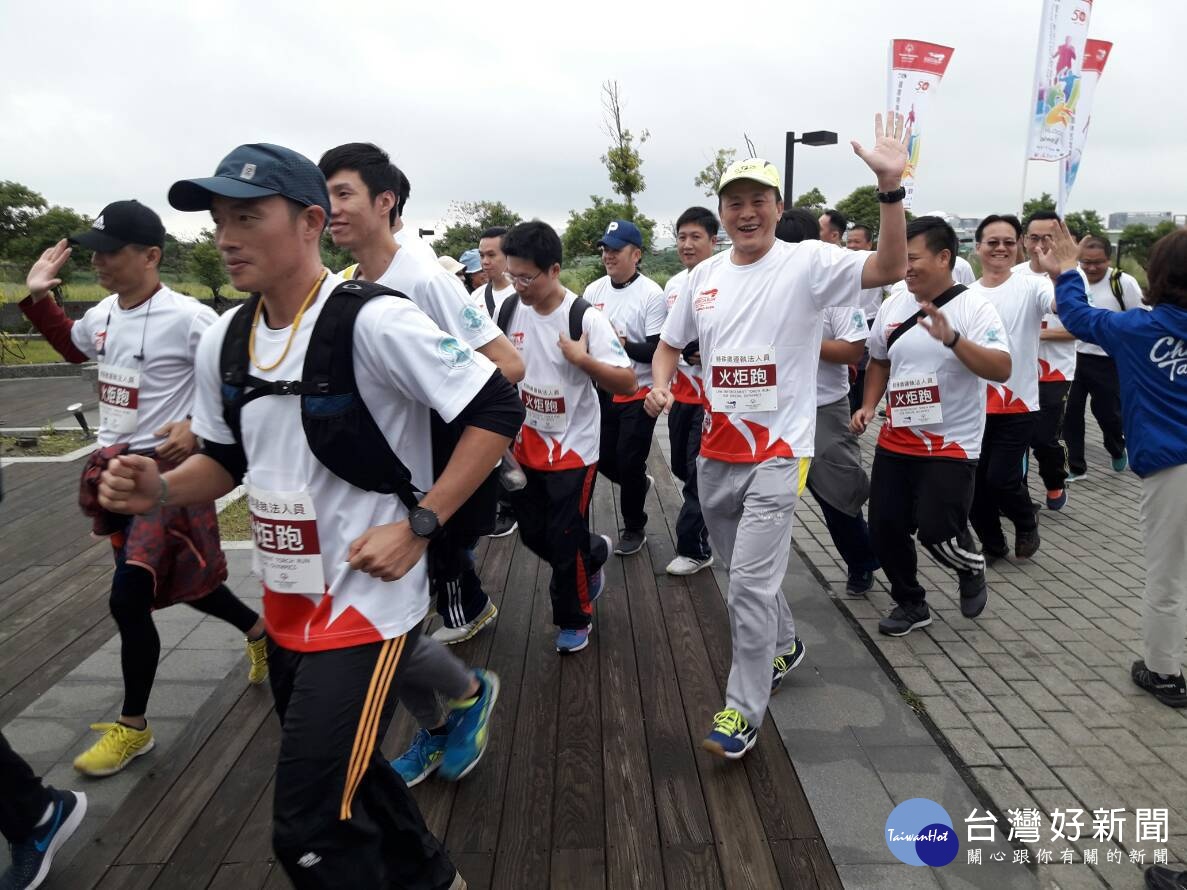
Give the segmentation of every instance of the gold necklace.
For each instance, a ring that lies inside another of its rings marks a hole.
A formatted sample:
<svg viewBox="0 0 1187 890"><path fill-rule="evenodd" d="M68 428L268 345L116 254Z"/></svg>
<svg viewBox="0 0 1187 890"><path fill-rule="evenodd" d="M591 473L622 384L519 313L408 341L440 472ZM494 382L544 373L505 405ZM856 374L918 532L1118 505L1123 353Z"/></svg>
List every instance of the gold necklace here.
<svg viewBox="0 0 1187 890"><path fill-rule="evenodd" d="M313 301L328 273L324 268L322 274L315 283L302 304L294 320L282 354L273 364L266 366L260 365L256 357L254 344L257 326L263 309L263 298L257 304L252 322L249 336L248 349L251 362L260 371L271 371L280 365L287 356L304 314Z"/></svg>

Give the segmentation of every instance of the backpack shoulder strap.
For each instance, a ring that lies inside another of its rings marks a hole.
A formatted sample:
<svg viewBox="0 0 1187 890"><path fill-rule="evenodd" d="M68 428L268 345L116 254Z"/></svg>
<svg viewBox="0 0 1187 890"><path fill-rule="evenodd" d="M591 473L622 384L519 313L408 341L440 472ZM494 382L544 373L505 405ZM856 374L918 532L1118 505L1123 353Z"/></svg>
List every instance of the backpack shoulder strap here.
<svg viewBox="0 0 1187 890"><path fill-rule="evenodd" d="M485 304L489 315L493 318L495 314L495 306L493 292L493 283L488 281L485 287L484 296Z"/></svg>
<svg viewBox="0 0 1187 890"><path fill-rule="evenodd" d="M591 308L591 304L582 297L578 296L574 301L570 308L569 317L569 330L571 339L575 340L579 340L583 333L583 319L587 310Z"/></svg>
<svg viewBox="0 0 1187 890"><path fill-rule="evenodd" d="M249 342L253 323L261 298L260 293L253 293L230 318L220 350L219 369L224 420L233 435L235 444L242 446L241 413L245 404L253 399L257 390L270 385L249 374Z"/></svg>
<svg viewBox="0 0 1187 890"><path fill-rule="evenodd" d="M506 335L509 333L508 329L516 309L520 302L519 294L515 293L505 299L499 308L498 316L496 322L501 331Z"/></svg>
<svg viewBox="0 0 1187 890"><path fill-rule="evenodd" d="M887 341L887 353L896 341L917 324L919 320L923 318L925 314L921 309L902 323L892 332ZM946 291L933 301L935 308L940 308L968 289L965 285L958 283L953 287Z"/></svg>
<svg viewBox="0 0 1187 890"><path fill-rule="evenodd" d="M1123 270L1118 267L1113 269L1109 277L1110 289L1118 303L1121 311L1125 311L1125 307L1123 297L1123 290L1121 278Z"/></svg>

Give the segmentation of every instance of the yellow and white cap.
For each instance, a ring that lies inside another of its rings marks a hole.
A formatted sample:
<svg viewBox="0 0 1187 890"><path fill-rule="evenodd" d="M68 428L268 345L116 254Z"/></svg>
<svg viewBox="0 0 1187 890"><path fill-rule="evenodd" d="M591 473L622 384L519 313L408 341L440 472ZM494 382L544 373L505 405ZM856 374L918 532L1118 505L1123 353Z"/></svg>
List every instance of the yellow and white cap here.
<svg viewBox="0 0 1187 890"><path fill-rule="evenodd" d="M781 191L781 179L778 169L770 162L761 158L750 158L732 163L722 175L717 187L717 193L720 194L726 186L735 181L745 179L754 181Z"/></svg>

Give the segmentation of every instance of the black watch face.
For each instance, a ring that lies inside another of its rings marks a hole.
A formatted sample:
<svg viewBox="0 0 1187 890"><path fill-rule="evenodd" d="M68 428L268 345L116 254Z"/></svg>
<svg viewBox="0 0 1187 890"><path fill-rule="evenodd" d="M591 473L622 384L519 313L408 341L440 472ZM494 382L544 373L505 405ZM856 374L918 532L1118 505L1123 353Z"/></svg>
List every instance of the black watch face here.
<svg viewBox="0 0 1187 890"><path fill-rule="evenodd" d="M419 508L410 515L410 525L414 533L422 537L427 537L433 534L438 528L438 521L436 515L430 510L426 508Z"/></svg>

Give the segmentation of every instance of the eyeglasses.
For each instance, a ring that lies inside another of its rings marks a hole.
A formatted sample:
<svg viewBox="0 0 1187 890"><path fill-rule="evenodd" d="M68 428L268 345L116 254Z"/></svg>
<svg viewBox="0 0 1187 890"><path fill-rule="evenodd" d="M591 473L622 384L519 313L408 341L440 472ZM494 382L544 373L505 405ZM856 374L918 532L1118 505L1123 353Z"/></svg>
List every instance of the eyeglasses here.
<svg viewBox="0 0 1187 890"><path fill-rule="evenodd" d="M1036 244L1042 241L1048 241L1053 240L1053 236L1049 234L1042 235L1034 234L1028 234L1026 237L1027 243Z"/></svg>
<svg viewBox="0 0 1187 890"><path fill-rule="evenodd" d="M521 288L527 288L530 284L544 272L541 271L531 276L515 275L507 272L507 276L514 285Z"/></svg>
<svg viewBox="0 0 1187 890"><path fill-rule="evenodd" d="M1018 241L1013 240L990 239L983 242L989 249L994 250L1003 247L1008 250L1012 250L1016 249Z"/></svg>

